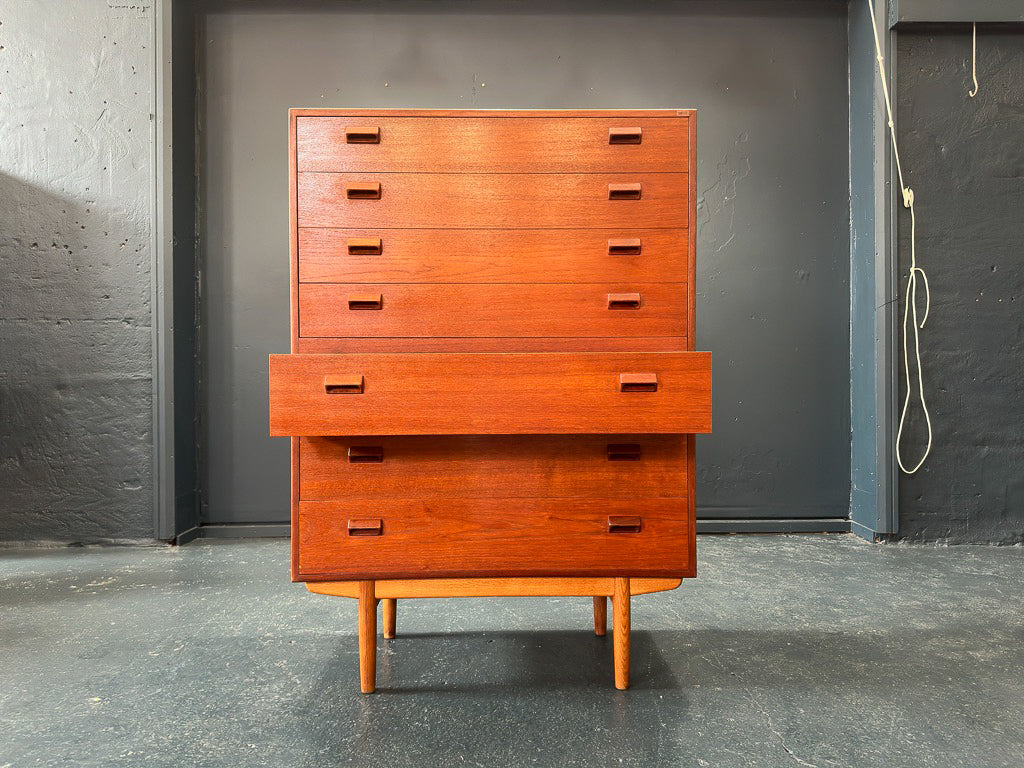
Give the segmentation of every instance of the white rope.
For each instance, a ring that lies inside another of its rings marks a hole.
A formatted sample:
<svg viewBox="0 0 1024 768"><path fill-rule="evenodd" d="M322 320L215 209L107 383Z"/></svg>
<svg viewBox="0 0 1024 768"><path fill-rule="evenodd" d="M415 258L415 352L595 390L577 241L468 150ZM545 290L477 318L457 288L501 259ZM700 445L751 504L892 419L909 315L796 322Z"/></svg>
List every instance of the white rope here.
<svg viewBox="0 0 1024 768"><path fill-rule="evenodd" d="M873 0L867 0L871 17L880 76L886 111L887 119L904 207L911 211L911 263L906 292L903 322L903 368L906 393L900 416L895 448L898 466L904 473L913 474L919 470L930 453L933 435L931 422L925 399L919 334L919 330L924 327L930 308L930 291L926 274L923 269L917 266L916 251L916 219L914 190L905 184L898 148L884 60L879 35ZM908 344L912 333L917 372L917 386L918 396L927 426L927 444L919 461L912 469L907 469L903 462L900 445L911 398L912 388ZM918 277L922 280L925 299L924 315L918 323L917 297Z"/></svg>
<svg viewBox="0 0 1024 768"><path fill-rule="evenodd" d="M973 23L972 40L972 75L974 86L973 90L969 92L969 96L973 98L977 95L979 88L977 77L977 38L976 34L977 30L977 24Z"/></svg>

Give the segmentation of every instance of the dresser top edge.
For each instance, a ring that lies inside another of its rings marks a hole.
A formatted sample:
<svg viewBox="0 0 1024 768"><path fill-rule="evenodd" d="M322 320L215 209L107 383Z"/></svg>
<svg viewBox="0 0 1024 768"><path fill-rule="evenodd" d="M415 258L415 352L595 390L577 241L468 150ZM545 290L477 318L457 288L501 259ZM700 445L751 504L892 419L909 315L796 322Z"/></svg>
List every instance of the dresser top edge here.
<svg viewBox="0 0 1024 768"><path fill-rule="evenodd" d="M500 118L504 117L535 118L557 117L600 118L604 117L613 118L631 117L644 118L687 118L696 116L696 109L673 109L639 110L626 109L612 110L563 109L557 110L516 110L494 109L490 110L438 109L391 109L387 108L371 109L367 108L353 109L331 108L301 108L293 107L288 110L291 117L437 117L483 117Z"/></svg>

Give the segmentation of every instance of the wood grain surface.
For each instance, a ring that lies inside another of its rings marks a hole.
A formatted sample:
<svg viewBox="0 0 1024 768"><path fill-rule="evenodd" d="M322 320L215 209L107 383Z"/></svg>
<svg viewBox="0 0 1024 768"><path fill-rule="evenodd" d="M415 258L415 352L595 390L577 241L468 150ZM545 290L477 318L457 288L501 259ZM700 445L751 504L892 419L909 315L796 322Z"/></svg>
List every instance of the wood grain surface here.
<svg viewBox="0 0 1024 768"><path fill-rule="evenodd" d="M381 606L383 629L383 636L387 639L394 639L396 636L397 612L397 600L394 598L383 598L381 601Z"/></svg>
<svg viewBox="0 0 1024 768"><path fill-rule="evenodd" d="M610 596L614 594L614 579L610 577L477 577L473 578L443 578L378 580L374 581L376 597L382 598L520 597L525 596L570 596L585 597L595 595ZM312 593L342 597L359 598L359 581L316 581L307 581L307 588ZM630 591L632 595L646 594L679 588L681 578L647 578L630 579Z"/></svg>
<svg viewBox="0 0 1024 768"><path fill-rule="evenodd" d="M688 221L688 174L635 172L619 174L529 174L298 173L298 227L330 227L386 229L400 228L444 228L461 229L484 228L590 228L618 230L625 228L680 228ZM610 200L608 184L642 184L642 199ZM381 185L380 199L349 199L346 194L347 185L377 183Z"/></svg>
<svg viewBox="0 0 1024 768"><path fill-rule="evenodd" d="M631 602L630 579L626 577L616 577L615 582L615 589L613 597L613 644L614 676L616 689L625 690L630 686L631 639Z"/></svg>
<svg viewBox="0 0 1024 768"><path fill-rule="evenodd" d="M643 284L606 283L598 284L301 284L299 291L300 337L606 337L687 336L685 307L686 285L681 283ZM379 311L360 311L353 306L375 306L379 300ZM617 299L626 308L616 309L612 299Z"/></svg>
<svg viewBox="0 0 1024 768"><path fill-rule="evenodd" d="M324 337L298 338L292 351L297 354L401 353L470 353L517 352L522 353L545 352L660 352L685 351L689 345L687 337L652 337L645 337L448 337Z"/></svg>
<svg viewBox="0 0 1024 768"><path fill-rule="evenodd" d="M290 173L293 352L306 354L271 360L271 426L275 434L311 435L293 439L293 576L324 594L360 595L360 579L379 578L361 592L366 597L542 594L613 595L618 590L616 666L617 684L628 687L628 594L677 587L679 577L695 575L693 433L710 429L710 354L693 352L695 308L696 113L688 110L585 111L334 110L290 110ZM659 391L619 393L620 374L654 374ZM326 377L360 377L364 393L327 395ZM641 459L608 461L608 444L642 444ZM380 446L383 461L349 463L349 447ZM641 519L640 533L608 533L608 517ZM609 294L640 294L640 308L608 310ZM345 187L380 184L380 199L348 199ZM379 535L348 535L348 521L380 523ZM640 199L609 200L609 190L639 184ZM376 302L347 304L361 293L381 298ZM462 536L467 547L443 543Z"/></svg>
<svg viewBox="0 0 1024 768"><path fill-rule="evenodd" d="M653 576L685 577L691 569L686 541L689 528L685 499L477 499L363 499L340 502L300 502L299 571L302 576L338 579L492 576L611 575L626 573ZM641 533L608 534L607 519L610 514L640 515L644 523ZM346 524L350 517L383 519L383 533L379 536L348 536Z"/></svg>
<svg viewBox="0 0 1024 768"><path fill-rule="evenodd" d="M595 636L605 636L607 627L607 604L608 600L607 596L601 595L593 597L593 608L595 632Z"/></svg>
<svg viewBox="0 0 1024 768"><path fill-rule="evenodd" d="M490 118L504 117L513 118L560 118L597 117L614 119L615 123L623 125L636 123L633 118L667 118L696 116L696 109L434 109L412 108L356 108L294 107L288 109L291 117L337 117L341 116L362 118L374 116L401 117L440 117L454 119L463 119L483 117ZM369 120L359 120L362 125L370 124Z"/></svg>
<svg viewBox="0 0 1024 768"><path fill-rule="evenodd" d="M546 435L422 436L317 437L300 439L301 470L299 495L302 500L342 500L352 498L413 498L418 496L521 498L541 497L564 498L593 496L614 498L687 496L685 435ZM381 450L380 463L352 463L348 452L352 448L376 447ZM635 446L637 460L609 460L609 446Z"/></svg>
<svg viewBox="0 0 1024 768"><path fill-rule="evenodd" d="M350 283L524 283L685 282L689 243L687 229L623 229L615 231L570 229L556 231L533 229L483 230L410 229L398 230L303 228L298 231L299 280L303 282ZM381 243L380 253L349 253L348 242L364 240ZM639 242L639 253L609 253L609 241ZM685 227L687 221L680 215L679 226Z"/></svg>
<svg viewBox="0 0 1024 768"><path fill-rule="evenodd" d="M631 119L625 122L618 118L496 117L403 117L377 116L372 119L357 117L302 117L297 120L297 153L299 170L327 172L398 171L409 173L592 173L614 171L687 172L688 116ZM379 128L379 140L375 143L348 143L345 131L348 126ZM609 129L628 126L642 128L640 143L611 143Z"/></svg>
<svg viewBox="0 0 1024 768"><path fill-rule="evenodd" d="M711 355L705 352L673 352L667 353L405 354L341 355L271 355L270 360L270 432L276 436L463 434L700 433L711 429ZM619 392L619 378L622 373L656 373L658 392ZM326 394L324 383L326 376L361 376L364 382L363 394Z"/></svg>
<svg viewBox="0 0 1024 768"><path fill-rule="evenodd" d="M374 595L374 585L372 581L362 580L359 585L359 615L358 622L360 673L360 684L362 693L373 693L375 689L376 669L376 635L377 601Z"/></svg>

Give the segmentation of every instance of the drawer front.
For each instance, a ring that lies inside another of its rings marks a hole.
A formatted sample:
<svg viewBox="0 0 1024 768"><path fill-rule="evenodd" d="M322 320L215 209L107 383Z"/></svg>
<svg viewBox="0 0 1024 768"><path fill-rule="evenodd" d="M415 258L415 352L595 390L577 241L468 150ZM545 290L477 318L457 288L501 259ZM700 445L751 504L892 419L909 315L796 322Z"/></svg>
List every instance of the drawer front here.
<svg viewBox="0 0 1024 768"><path fill-rule="evenodd" d="M299 279L303 282L446 283L674 282L684 278L688 267L689 242L687 229L558 230L452 230L434 229L390 230L303 228L298 231Z"/></svg>
<svg viewBox="0 0 1024 768"><path fill-rule="evenodd" d="M307 338L298 337L293 351L298 354L397 353L443 353L554 352L558 353L573 352L671 352L687 349L686 337L537 337L533 338L481 337L314 337Z"/></svg>
<svg viewBox="0 0 1024 768"><path fill-rule="evenodd" d="M686 284L525 284L519 285L463 284L302 284L299 289L299 336L306 337L680 337L686 336Z"/></svg>
<svg viewBox="0 0 1024 768"><path fill-rule="evenodd" d="M297 209L299 227L392 228L587 228L620 229L627 227L677 228L686 225L688 206L688 174L673 173L585 174L433 174L387 173L371 174L299 173Z"/></svg>
<svg viewBox="0 0 1024 768"><path fill-rule="evenodd" d="M678 435L523 435L519 436L419 436L332 438L301 438L299 448L299 499L304 500L346 500L358 498L411 498L436 496L450 498L552 498L591 497L624 499L686 496L686 437Z"/></svg>
<svg viewBox="0 0 1024 768"><path fill-rule="evenodd" d="M693 575L691 527L687 499L579 499L421 498L335 502L300 502L298 514L298 574L300 579L372 579L434 577L507 576L640 575L681 577Z"/></svg>
<svg viewBox="0 0 1024 768"><path fill-rule="evenodd" d="M689 124L686 116L667 118L543 118L433 117L341 116L337 117L298 117L296 123L297 165L299 171L342 172L384 171L460 173L502 172L511 173L590 173L620 170L687 173Z"/></svg>
<svg viewBox="0 0 1024 768"><path fill-rule="evenodd" d="M711 431L711 354L706 352L671 352L663 353L574 353L270 355L270 427L272 436L467 434L692 433Z"/></svg>

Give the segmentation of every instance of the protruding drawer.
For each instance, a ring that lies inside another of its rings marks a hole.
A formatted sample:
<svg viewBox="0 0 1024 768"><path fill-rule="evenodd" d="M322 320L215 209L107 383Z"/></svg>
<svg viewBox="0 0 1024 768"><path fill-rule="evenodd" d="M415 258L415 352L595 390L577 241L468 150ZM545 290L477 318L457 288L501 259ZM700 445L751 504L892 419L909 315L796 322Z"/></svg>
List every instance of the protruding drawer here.
<svg viewBox="0 0 1024 768"><path fill-rule="evenodd" d="M523 283L676 282L687 274L689 245L687 229L556 230L518 229L496 230L466 230L422 229L392 230L301 228L298 236L299 281L327 283Z"/></svg>
<svg viewBox="0 0 1024 768"><path fill-rule="evenodd" d="M687 173L689 122L687 116L648 118L627 117L571 118L547 117L398 117L361 115L324 117L303 116L296 119L297 162L299 171L355 172L397 170L410 173L440 172L449 173L505 172L510 173L592 173L622 170Z"/></svg>
<svg viewBox="0 0 1024 768"><path fill-rule="evenodd" d="M687 494L686 437L679 435L572 435L458 436L429 435L423 436L321 437L300 439L299 499L304 500L346 500L356 498L414 498L421 496L519 498L566 498L591 496L620 499L674 497Z"/></svg>
<svg viewBox="0 0 1024 768"><path fill-rule="evenodd" d="M298 578L307 580L496 576L577 576L617 575L683 577L694 575L692 526L687 498L622 500L595 498L557 499L447 498L386 499L382 500L356 499L343 502L300 502L298 514Z"/></svg>
<svg viewBox="0 0 1024 768"><path fill-rule="evenodd" d="M711 428L711 355L707 352L668 352L660 353L525 353L270 355L270 432L277 436L465 434L686 433L708 432ZM333 380L356 381L363 383L360 393L331 393L326 383ZM644 386L629 386L634 379Z"/></svg>
<svg viewBox="0 0 1024 768"><path fill-rule="evenodd" d="M615 230L625 228L678 228L688 225L688 175L683 173L541 174L311 173L298 173L298 227L389 228L420 228L465 229L482 228L595 228ZM616 197L615 189L640 190Z"/></svg>
<svg viewBox="0 0 1024 768"><path fill-rule="evenodd" d="M686 284L678 283L633 285L612 284L301 284L299 288L299 336L306 337L686 337ZM354 311L358 309L380 309L376 311Z"/></svg>

